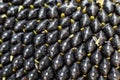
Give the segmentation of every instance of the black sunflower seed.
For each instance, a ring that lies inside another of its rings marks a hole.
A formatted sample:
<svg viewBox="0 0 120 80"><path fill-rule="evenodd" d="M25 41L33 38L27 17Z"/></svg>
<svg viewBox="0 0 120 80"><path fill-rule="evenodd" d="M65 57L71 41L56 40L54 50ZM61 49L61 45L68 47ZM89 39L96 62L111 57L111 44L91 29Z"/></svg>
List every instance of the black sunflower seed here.
<svg viewBox="0 0 120 80"><path fill-rule="evenodd" d="M70 70L70 74L73 79L76 79L80 74L79 64L75 63L71 66Z"/></svg>
<svg viewBox="0 0 120 80"><path fill-rule="evenodd" d="M7 65L3 68L2 75L5 76L10 76L12 73L12 65L10 64L8 65Z"/></svg>
<svg viewBox="0 0 120 80"><path fill-rule="evenodd" d="M98 48L91 56L91 62L96 65L98 65L100 62L102 58L102 54Z"/></svg>
<svg viewBox="0 0 120 80"><path fill-rule="evenodd" d="M12 3L16 5L19 5L23 3L23 0L12 0Z"/></svg>
<svg viewBox="0 0 120 80"><path fill-rule="evenodd" d="M101 10L103 11L98 12L98 17L101 22L107 22L108 21L108 17L106 12L104 11L106 10Z"/></svg>
<svg viewBox="0 0 120 80"><path fill-rule="evenodd" d="M88 75L87 79L90 80L96 80L98 77L99 76L98 71L95 67L92 67L91 71L88 73Z"/></svg>
<svg viewBox="0 0 120 80"><path fill-rule="evenodd" d="M13 34L11 39L11 43L14 44L22 42L23 33L16 33L14 34Z"/></svg>
<svg viewBox="0 0 120 80"><path fill-rule="evenodd" d="M23 56L24 58L28 58L32 56L34 54L34 50L33 45L27 45L26 47L25 45L23 52Z"/></svg>
<svg viewBox="0 0 120 80"><path fill-rule="evenodd" d="M28 79L31 80L39 78L38 77L38 73L36 69L33 70L28 73Z"/></svg>
<svg viewBox="0 0 120 80"><path fill-rule="evenodd" d="M17 16L17 19L22 20L26 18L27 18L27 16L29 9L24 9L20 11L19 12Z"/></svg>
<svg viewBox="0 0 120 80"><path fill-rule="evenodd" d="M45 0L35 0L34 3L35 8L36 7L40 7L44 5Z"/></svg>
<svg viewBox="0 0 120 80"><path fill-rule="evenodd" d="M19 21L15 24L14 29L14 31L18 32L22 32L25 26L26 22L26 20L23 20Z"/></svg>
<svg viewBox="0 0 120 80"><path fill-rule="evenodd" d="M120 5L119 0L62 0L0 0L0 80L120 80L120 49Z"/></svg>
<svg viewBox="0 0 120 80"><path fill-rule="evenodd" d="M112 1L108 0L106 0L104 6L104 7L106 11L106 12L110 13L114 11L114 5Z"/></svg>
<svg viewBox="0 0 120 80"><path fill-rule="evenodd" d="M9 41L5 41L7 42L3 42L0 46L0 52L4 52L2 53L9 51L10 50L10 46Z"/></svg>
<svg viewBox="0 0 120 80"><path fill-rule="evenodd" d="M14 70L21 68L23 64L23 60L21 55L19 56L15 58L14 57L13 64L13 69L16 69Z"/></svg>
<svg viewBox="0 0 120 80"><path fill-rule="evenodd" d="M17 75L13 74L6 80L16 80L16 77L15 76Z"/></svg>
<svg viewBox="0 0 120 80"><path fill-rule="evenodd" d="M113 67L110 71L109 75L108 73L108 78L111 80L119 80L120 78L119 74L120 76L120 72L114 68Z"/></svg>
<svg viewBox="0 0 120 80"><path fill-rule="evenodd" d="M54 70L58 70L59 68L63 66L64 62L63 61L63 57L60 55L59 55L55 57L53 61L53 68Z"/></svg>
<svg viewBox="0 0 120 80"><path fill-rule="evenodd" d="M87 54L84 48L85 47L83 43L81 46L79 46L75 53L75 58L79 61L83 60L84 57L85 59L86 54Z"/></svg>
<svg viewBox="0 0 120 80"><path fill-rule="evenodd" d="M23 4L25 7L29 7L32 3L33 5L33 1L29 0L27 0L23 2Z"/></svg>
<svg viewBox="0 0 120 80"><path fill-rule="evenodd" d="M4 13L8 10L6 9L10 6L6 3L0 3L0 13Z"/></svg>
<svg viewBox="0 0 120 80"><path fill-rule="evenodd" d="M39 9L39 14L38 14L38 17L39 19L44 19L47 18L47 8L44 7L42 7ZM37 1L44 1L44 0L37 0ZM41 3L39 3L39 5L41 5ZM37 4L38 4L38 3Z"/></svg>
<svg viewBox="0 0 120 80"><path fill-rule="evenodd" d="M11 45L11 50L10 51L11 55L16 55L21 53L22 47L23 49L22 43L17 43L19 44L16 44L12 46Z"/></svg>
<svg viewBox="0 0 120 80"><path fill-rule="evenodd" d="M5 41L9 40L10 39L12 35L12 31L10 30L3 32L3 34L1 36L2 40Z"/></svg>
<svg viewBox="0 0 120 80"><path fill-rule="evenodd" d="M51 67L47 68L44 72L43 70L42 76L41 74L43 80L52 80L54 78L54 74L52 68Z"/></svg>
<svg viewBox="0 0 120 80"><path fill-rule="evenodd" d="M98 6L96 6L95 2L92 2L92 3L88 5L87 11L89 15L93 16L97 16L96 15L98 11Z"/></svg>
<svg viewBox="0 0 120 80"><path fill-rule="evenodd" d="M81 63L80 67L81 65L80 69L84 75L85 74L86 74L91 67L90 59L89 58L85 58Z"/></svg>
<svg viewBox="0 0 120 80"><path fill-rule="evenodd" d="M24 70L22 67L21 69L19 69L16 73L16 78L18 79L23 76L25 75Z"/></svg>
<svg viewBox="0 0 120 80"><path fill-rule="evenodd" d="M74 57L74 51L72 49L68 51L65 55L65 59L66 65L70 66L74 61L75 60Z"/></svg>
<svg viewBox="0 0 120 80"><path fill-rule="evenodd" d="M102 74L106 76L108 74L110 67L110 62L106 59L104 58L100 64L100 69L99 67L101 74Z"/></svg>
<svg viewBox="0 0 120 80"><path fill-rule="evenodd" d="M48 67L49 66L51 61L49 60L48 56L45 56L44 58L39 61L39 69L42 70Z"/></svg>
<svg viewBox="0 0 120 80"><path fill-rule="evenodd" d="M8 52L4 54L1 58L0 62L3 66L4 65L10 62L10 53Z"/></svg>
<svg viewBox="0 0 120 80"><path fill-rule="evenodd" d="M65 66L59 70L57 76L59 77L56 77L60 80L67 80L68 78L68 74L69 72L67 66Z"/></svg>
<svg viewBox="0 0 120 80"><path fill-rule="evenodd" d="M25 33L24 36L23 40L24 44L29 44L33 42L33 39L32 39L34 35L34 33L32 32L28 32L30 33Z"/></svg>
<svg viewBox="0 0 120 80"><path fill-rule="evenodd" d="M12 16L14 16L12 15L16 16L18 11L18 6L13 6L9 7L9 8L7 12L7 15Z"/></svg>
<svg viewBox="0 0 120 80"><path fill-rule="evenodd" d="M31 70L35 67L34 63L35 65L34 60L33 58L31 58L27 59L24 63L24 69L27 71Z"/></svg>
<svg viewBox="0 0 120 80"><path fill-rule="evenodd" d="M7 19L6 20L4 24L4 27L7 29L13 29L15 21L15 19L16 18L12 17Z"/></svg>
<svg viewBox="0 0 120 80"><path fill-rule="evenodd" d="M115 51L111 58L111 64L117 67L118 66L120 65L120 54L116 51Z"/></svg>
<svg viewBox="0 0 120 80"><path fill-rule="evenodd" d="M56 42L56 43L52 45L48 48L48 52L50 57L53 58L58 54L60 50L59 49L60 45L59 47L59 43Z"/></svg>
<svg viewBox="0 0 120 80"><path fill-rule="evenodd" d="M28 19L33 19L37 18L38 12L38 8L30 10L29 11Z"/></svg>
<svg viewBox="0 0 120 80"><path fill-rule="evenodd" d="M46 45L43 45L39 47L35 50L35 54L33 55L35 55L35 59L39 59L45 56L47 51L47 49Z"/></svg>

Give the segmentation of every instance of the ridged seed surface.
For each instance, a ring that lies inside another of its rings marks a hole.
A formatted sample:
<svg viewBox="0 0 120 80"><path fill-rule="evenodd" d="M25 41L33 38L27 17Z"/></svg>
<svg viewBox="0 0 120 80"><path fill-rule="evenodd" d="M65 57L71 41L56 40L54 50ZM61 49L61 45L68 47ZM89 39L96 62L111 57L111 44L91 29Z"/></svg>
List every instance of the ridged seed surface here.
<svg viewBox="0 0 120 80"><path fill-rule="evenodd" d="M3 0L0 3L0 80L120 80L120 3L115 0Z"/></svg>

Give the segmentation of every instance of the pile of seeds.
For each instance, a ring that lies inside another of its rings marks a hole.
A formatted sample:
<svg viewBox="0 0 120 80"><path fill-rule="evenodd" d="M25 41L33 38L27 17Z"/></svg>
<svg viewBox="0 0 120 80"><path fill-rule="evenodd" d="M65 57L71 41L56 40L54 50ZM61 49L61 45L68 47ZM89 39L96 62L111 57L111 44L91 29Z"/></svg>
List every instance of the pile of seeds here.
<svg viewBox="0 0 120 80"><path fill-rule="evenodd" d="M0 4L0 80L120 80L120 4L114 0L4 0Z"/></svg>

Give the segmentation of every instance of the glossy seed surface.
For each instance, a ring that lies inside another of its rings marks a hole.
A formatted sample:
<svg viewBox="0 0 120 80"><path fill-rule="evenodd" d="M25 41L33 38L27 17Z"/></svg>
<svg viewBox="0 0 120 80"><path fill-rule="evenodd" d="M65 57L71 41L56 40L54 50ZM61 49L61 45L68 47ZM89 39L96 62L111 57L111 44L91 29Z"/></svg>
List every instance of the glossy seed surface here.
<svg viewBox="0 0 120 80"><path fill-rule="evenodd" d="M120 80L120 0L0 0L0 80Z"/></svg>

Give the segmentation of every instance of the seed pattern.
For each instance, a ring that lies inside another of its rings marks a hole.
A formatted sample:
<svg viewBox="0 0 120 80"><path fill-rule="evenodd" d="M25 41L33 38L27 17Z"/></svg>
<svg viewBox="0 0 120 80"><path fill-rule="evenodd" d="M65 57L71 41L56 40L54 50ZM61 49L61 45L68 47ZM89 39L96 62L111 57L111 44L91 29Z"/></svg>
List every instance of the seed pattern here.
<svg viewBox="0 0 120 80"><path fill-rule="evenodd" d="M120 80L120 3L113 0L3 0L0 4L0 80Z"/></svg>

